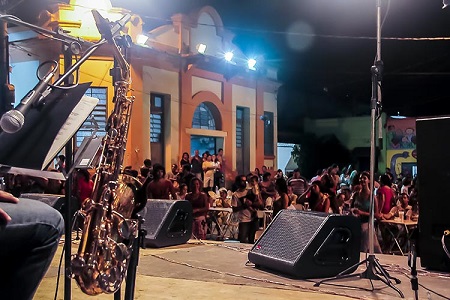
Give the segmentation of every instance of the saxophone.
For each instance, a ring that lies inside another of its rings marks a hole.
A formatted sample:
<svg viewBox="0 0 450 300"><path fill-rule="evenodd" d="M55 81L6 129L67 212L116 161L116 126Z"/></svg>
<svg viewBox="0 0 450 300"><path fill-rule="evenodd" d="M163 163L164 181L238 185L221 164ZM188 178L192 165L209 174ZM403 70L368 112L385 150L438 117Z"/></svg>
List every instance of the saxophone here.
<svg viewBox="0 0 450 300"><path fill-rule="evenodd" d="M80 243L77 253L71 256L71 274L83 292L89 295L96 295L102 293L114 293L119 289L126 275L132 251L133 242L138 233L138 221L135 214L137 207L141 207L144 200L136 197L141 185L136 178L122 173L122 167L125 151L133 101L134 97L128 96L130 83L130 67L122 54L121 50L113 39L113 48L118 76L114 86L114 108L108 119L106 127L106 134L102 140L101 154L97 164L92 195L84 203L80 210L80 214L84 220Z"/></svg>

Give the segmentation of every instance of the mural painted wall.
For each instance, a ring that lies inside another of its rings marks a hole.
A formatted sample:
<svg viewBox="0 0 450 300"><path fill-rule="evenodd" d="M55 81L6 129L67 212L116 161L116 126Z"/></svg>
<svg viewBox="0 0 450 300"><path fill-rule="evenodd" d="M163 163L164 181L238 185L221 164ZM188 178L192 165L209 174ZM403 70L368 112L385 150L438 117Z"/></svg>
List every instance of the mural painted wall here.
<svg viewBox="0 0 450 300"><path fill-rule="evenodd" d="M386 144L387 148L387 163L386 167L391 169L391 171L396 178L402 174L404 176L414 176L417 172L417 162L416 139L416 126L415 128L416 118L406 118L400 119L389 117L386 121L386 126L385 126L387 142Z"/></svg>

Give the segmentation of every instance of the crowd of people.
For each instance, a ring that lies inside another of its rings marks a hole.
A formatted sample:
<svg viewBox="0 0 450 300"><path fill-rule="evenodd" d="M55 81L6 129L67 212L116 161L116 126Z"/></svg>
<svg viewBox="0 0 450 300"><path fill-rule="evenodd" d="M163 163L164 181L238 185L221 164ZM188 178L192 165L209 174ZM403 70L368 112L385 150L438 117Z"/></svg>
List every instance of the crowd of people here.
<svg viewBox="0 0 450 300"><path fill-rule="evenodd" d="M164 167L158 164L149 167L144 165L145 172L141 169L141 176L149 180L146 190L148 199L175 199L191 201L194 212L193 236L204 240L208 232L208 207L218 206L231 208L239 222L238 238L241 243L254 243L255 235L261 224L260 216L257 212L261 210L272 210L275 217L282 209L308 210L326 213L352 215L360 219L362 236L361 251L368 251L368 229L370 206L370 193L372 189L374 194L374 212L375 222L395 218L402 214L407 218L415 218L418 213L416 178L407 177L395 179L388 168L384 174L375 174L373 189L370 186L370 174L366 171L359 172L350 166L340 169L338 165L334 164L317 172L310 180L302 176L298 168L288 175L280 169L273 173L262 165L261 171L257 168L252 172L238 175L231 186L227 190L222 179L218 181L213 179L220 166L216 165L219 155L215 156L204 153L200 170L198 150L191 159L185 152L179 166L174 163L170 172L166 174ZM374 252L381 252L383 240L390 237L377 234Z"/></svg>
<svg viewBox="0 0 450 300"><path fill-rule="evenodd" d="M298 168L286 175L280 168L275 173L264 166L246 174L238 174L231 186L225 187L224 173L225 161L223 150L219 149L216 154L204 153L200 156L199 151L195 150L191 158L188 153L184 152L179 164L173 164L169 172L160 164L152 164L151 159L145 159L139 171L133 169L129 166L125 167L123 172L138 179L144 187L142 192L150 199L174 199L191 201L194 211L193 235L197 238L205 239L208 232L208 208L214 206L228 207L233 209L234 214L239 221L238 238L241 242L253 243L261 221L257 214L258 210L272 210L275 217L282 209L308 210L326 213L353 215L360 219L363 239L361 250L367 250L368 229L370 198L370 175L367 171L359 172L350 165L341 170L337 164L318 170L315 176L310 179L303 177ZM395 178L388 168L384 174L376 174L374 181L374 215L376 220L397 218L401 213L406 218L414 218L418 213L418 205L416 179L409 176ZM23 176L10 176L6 185L12 194L18 196L24 192L35 192L55 194L64 194L64 182L37 178L27 178ZM89 172L83 169L76 169L73 176L73 194L78 200L79 208L92 192L93 181ZM60 172L64 165L64 157L58 157L58 168L54 172ZM377 240L388 239L387 234L379 234ZM381 251L383 245L375 244L375 252Z"/></svg>
<svg viewBox="0 0 450 300"><path fill-rule="evenodd" d="M173 164L169 172L160 164L154 164L147 158L139 171L125 166L123 173L137 178L143 185L142 192L150 199L173 199L189 201L193 209L193 237L205 240L210 227L207 227L210 207L219 207L230 208L238 222L238 240L243 243L254 243L257 231L261 226L261 217L257 212L263 210L272 211L274 218L282 209L308 210L326 213L352 215L360 219L362 236L361 251L368 251L368 238L370 233L368 227L372 190L374 194L374 211L375 221L402 217L413 220L418 214L418 203L417 178L405 177L395 178L388 168L384 174L376 174L373 187L370 186L370 174L366 171L359 172L350 166L346 167L341 171L336 164L321 170L312 178L308 180L296 168L291 174L284 174L282 170L273 172L264 166L246 174L238 174L230 187L225 187L224 174L225 159L221 148L215 156L207 152L200 157L198 149L191 158L188 153L184 153L179 164ZM35 235L36 241L36 247L30 244L28 237L24 238L28 245L21 245L20 251L35 251L37 245L45 245L43 251L27 257L23 262L30 260L29 264L20 269L26 272L40 272L47 269L63 231L63 219L57 211L47 209L40 202L17 198L22 192L34 192L64 194L65 182L20 176L6 176L5 186L11 193L0 191L0 241L9 239L11 235L15 235L15 224L22 225L26 223L30 230L21 232L27 234L42 230L51 230L52 234ZM90 173L86 170L81 169L73 171L73 193L81 206L92 193L93 181ZM375 237L374 252L381 252L386 236L380 231ZM23 293L32 295L39 283L38 279L29 283L29 289ZM22 220L30 210L43 212L34 219ZM0 284L12 286L13 279L2 278ZM59 157L59 166L54 172L60 172L64 165L63 157ZM7 256L8 251L16 251L0 247L0 255Z"/></svg>

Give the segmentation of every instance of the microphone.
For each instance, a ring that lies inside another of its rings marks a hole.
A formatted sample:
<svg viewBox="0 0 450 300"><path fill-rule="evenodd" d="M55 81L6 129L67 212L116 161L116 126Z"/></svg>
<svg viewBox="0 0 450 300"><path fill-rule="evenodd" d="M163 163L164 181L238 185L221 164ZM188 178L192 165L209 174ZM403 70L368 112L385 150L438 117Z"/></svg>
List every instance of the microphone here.
<svg viewBox="0 0 450 300"><path fill-rule="evenodd" d="M128 14L124 15L121 19L115 22L111 22L107 19L102 17L100 13L96 10L94 9L90 12L92 12L97 28L99 32L102 36L104 38L108 41L111 41L116 34L123 28L130 19L132 15Z"/></svg>
<svg viewBox="0 0 450 300"><path fill-rule="evenodd" d="M56 70L55 69L51 71L30 91L28 93L21 101L16 108L10 110L3 114L0 120L0 126L3 131L7 133L14 133L18 131L23 127L25 120L24 115L32 108L38 106L41 102L52 90L48 87L48 83L54 75Z"/></svg>

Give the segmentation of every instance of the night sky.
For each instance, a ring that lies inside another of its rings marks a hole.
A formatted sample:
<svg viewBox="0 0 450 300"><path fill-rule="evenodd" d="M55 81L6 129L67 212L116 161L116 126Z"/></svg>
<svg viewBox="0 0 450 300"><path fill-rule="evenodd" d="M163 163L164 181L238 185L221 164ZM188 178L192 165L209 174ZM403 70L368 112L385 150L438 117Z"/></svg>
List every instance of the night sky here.
<svg viewBox="0 0 450 300"><path fill-rule="evenodd" d="M225 27L236 34L234 42L247 54L261 54L266 62L279 66L278 78L283 84L278 92L278 113L283 116L279 124L280 131L295 131L300 116L313 118L370 115L371 83L371 69L377 53L376 34L377 0L186 0L112 0L112 5L129 9L143 17L146 31L170 22L170 16L179 12L187 13L205 5L210 5L216 9L222 18ZM382 108L388 115L423 116L450 114L450 84L450 40L411 40L411 38L425 38L450 37L450 7L442 11L442 0L380 0L383 23L382 31L381 56L384 66L382 81Z"/></svg>
<svg viewBox="0 0 450 300"><path fill-rule="evenodd" d="M287 122L279 124L281 130L293 128L300 115L314 118L365 115L370 115L371 83L371 69L377 53L376 35L377 0L263 0L169 1L118 1L113 3L139 12L149 28L166 23L174 12L186 12L204 5L211 5L220 13L225 27L236 33L235 43L246 53L261 53L269 63L276 63L280 67L279 78L283 85L278 92L279 112ZM450 37L450 9L442 10L442 2L437 0L381 0L381 17L383 21L381 49L381 56L384 66L382 81L382 110L389 115L421 116L449 114L450 92L448 88L450 77L450 40L439 41L413 40L409 38Z"/></svg>

